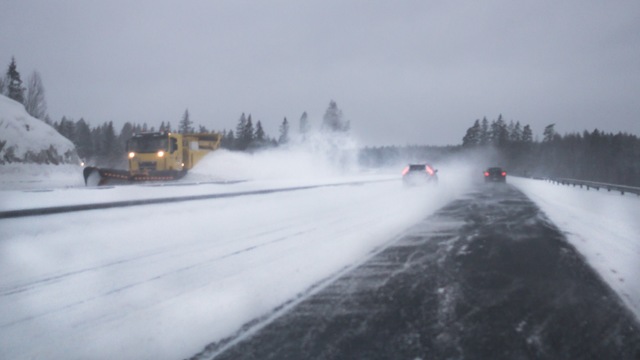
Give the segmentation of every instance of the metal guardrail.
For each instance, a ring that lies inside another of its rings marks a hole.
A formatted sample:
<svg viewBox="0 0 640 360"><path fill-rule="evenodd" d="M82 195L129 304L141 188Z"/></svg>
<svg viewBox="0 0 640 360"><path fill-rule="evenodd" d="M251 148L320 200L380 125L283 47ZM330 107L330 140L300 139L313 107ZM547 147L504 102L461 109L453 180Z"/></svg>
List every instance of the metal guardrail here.
<svg viewBox="0 0 640 360"><path fill-rule="evenodd" d="M564 185L571 185L575 187L578 186L582 188L586 187L587 191L592 188L598 190L601 188L605 189L608 191L619 191L623 195L626 193L632 193L640 196L640 187L636 187L620 185L587 181L572 179L558 178L556 179L552 178L546 179L553 183Z"/></svg>

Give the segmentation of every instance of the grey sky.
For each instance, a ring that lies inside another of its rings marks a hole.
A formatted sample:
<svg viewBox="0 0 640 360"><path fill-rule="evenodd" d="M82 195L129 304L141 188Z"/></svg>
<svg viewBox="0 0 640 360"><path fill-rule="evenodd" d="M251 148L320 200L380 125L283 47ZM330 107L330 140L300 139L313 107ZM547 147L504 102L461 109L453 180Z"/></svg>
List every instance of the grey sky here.
<svg viewBox="0 0 640 360"><path fill-rule="evenodd" d="M234 129L241 112L263 122L267 134L275 138L284 116L297 131L299 116L306 110L313 125L318 125L331 99L335 100L363 145L457 144L476 118L495 119L501 113L507 119L531 125L537 136L552 122L560 133L597 129L640 134L640 1L560 1L344 1L190 1L0 0L0 68L4 74L13 55L24 81L33 70L39 71L44 83L49 112L53 119L84 117L92 126L113 120L118 130L126 120L158 126L164 120L176 125L187 107L194 122L215 130Z"/></svg>

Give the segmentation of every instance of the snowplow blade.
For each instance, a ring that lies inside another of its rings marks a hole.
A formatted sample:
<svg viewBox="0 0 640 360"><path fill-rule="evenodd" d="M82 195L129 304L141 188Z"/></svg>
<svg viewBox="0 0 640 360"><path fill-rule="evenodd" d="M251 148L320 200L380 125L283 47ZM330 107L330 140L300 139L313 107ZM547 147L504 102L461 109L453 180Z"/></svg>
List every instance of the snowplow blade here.
<svg viewBox="0 0 640 360"><path fill-rule="evenodd" d="M83 174L86 186L99 186L115 184L128 184L142 182L173 181L181 178L185 175L187 171L177 171L173 170L159 171L151 171L137 174L133 174L126 170L112 169L104 169L93 167L87 167L83 170Z"/></svg>

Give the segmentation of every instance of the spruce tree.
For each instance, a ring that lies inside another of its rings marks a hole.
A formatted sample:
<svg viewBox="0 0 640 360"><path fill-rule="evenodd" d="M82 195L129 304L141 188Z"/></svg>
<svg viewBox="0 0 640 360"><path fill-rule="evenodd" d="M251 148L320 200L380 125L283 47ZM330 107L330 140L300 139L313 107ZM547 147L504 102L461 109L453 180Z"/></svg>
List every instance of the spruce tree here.
<svg viewBox="0 0 640 360"><path fill-rule="evenodd" d="M186 109L181 120L179 124L179 133L186 134L195 132L192 126L193 122L190 119L188 109Z"/></svg>
<svg viewBox="0 0 640 360"><path fill-rule="evenodd" d="M24 104L24 88L22 85L22 81L15 62L15 58L12 58L12 60L7 71L6 76L7 96L12 99L20 103Z"/></svg>
<svg viewBox="0 0 640 360"><path fill-rule="evenodd" d="M490 144L491 136L489 128L489 123L486 117L484 117L481 123L480 140L480 145L486 145Z"/></svg>
<svg viewBox="0 0 640 360"><path fill-rule="evenodd" d="M262 145L264 143L265 139L265 133L263 129L262 125L260 121L259 121L256 123L256 127L254 136L254 140L260 145Z"/></svg>
<svg viewBox="0 0 640 360"><path fill-rule="evenodd" d="M480 145L481 137L481 128L480 121L476 120L473 125L473 126L468 129L466 134L463 138L463 147L470 147Z"/></svg>
<svg viewBox="0 0 640 360"><path fill-rule="evenodd" d="M299 122L299 131L302 136L303 139L306 138L306 134L310 131L310 126L307 113L306 114L306 110L301 116Z"/></svg>
<svg viewBox="0 0 640 360"><path fill-rule="evenodd" d="M525 143L533 143L533 134L530 125L528 125L528 124L524 126L522 134L522 141Z"/></svg>
<svg viewBox="0 0 640 360"><path fill-rule="evenodd" d="M324 131L337 132L346 132L349 130L350 126L349 122L344 120L342 111L338 107L335 101L331 100L323 118L322 128Z"/></svg>
<svg viewBox="0 0 640 360"><path fill-rule="evenodd" d="M76 122L75 127L75 137L74 144L76 147L79 157L85 161L90 159L94 157L93 143L91 137L91 131L88 125L82 117L81 119Z"/></svg>
<svg viewBox="0 0 640 360"><path fill-rule="evenodd" d="M289 142L289 125L287 120L286 117L285 117L279 129L280 133L280 135L278 141L279 144L285 144Z"/></svg>

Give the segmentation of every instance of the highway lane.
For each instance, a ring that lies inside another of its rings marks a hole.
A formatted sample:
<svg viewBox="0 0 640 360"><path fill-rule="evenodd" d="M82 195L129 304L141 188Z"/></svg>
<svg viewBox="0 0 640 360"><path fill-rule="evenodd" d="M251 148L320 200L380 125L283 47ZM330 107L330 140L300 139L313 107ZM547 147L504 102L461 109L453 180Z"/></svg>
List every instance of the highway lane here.
<svg viewBox="0 0 640 360"><path fill-rule="evenodd" d="M192 359L523 359L640 359L640 325L619 299L585 262L559 231L532 202L513 186L480 186L466 197L455 201L417 225L395 243L362 265L342 276L321 291L314 293L282 316L252 323L232 337L209 345Z"/></svg>

